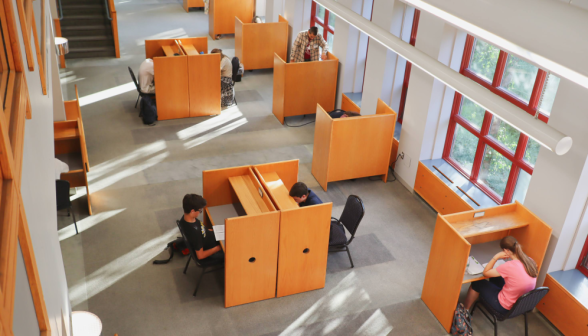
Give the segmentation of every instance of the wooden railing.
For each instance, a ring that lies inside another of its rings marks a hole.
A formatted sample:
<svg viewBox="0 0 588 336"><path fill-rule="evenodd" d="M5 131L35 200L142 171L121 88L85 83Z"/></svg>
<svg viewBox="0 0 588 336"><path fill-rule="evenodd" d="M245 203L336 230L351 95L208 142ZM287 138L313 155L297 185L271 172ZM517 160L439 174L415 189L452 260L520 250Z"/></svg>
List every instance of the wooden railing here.
<svg viewBox="0 0 588 336"><path fill-rule="evenodd" d="M115 6L113 0L108 0L108 4L110 15L112 19L111 23L114 41L115 47L116 58L120 58L120 53L119 42L118 31L117 14Z"/></svg>

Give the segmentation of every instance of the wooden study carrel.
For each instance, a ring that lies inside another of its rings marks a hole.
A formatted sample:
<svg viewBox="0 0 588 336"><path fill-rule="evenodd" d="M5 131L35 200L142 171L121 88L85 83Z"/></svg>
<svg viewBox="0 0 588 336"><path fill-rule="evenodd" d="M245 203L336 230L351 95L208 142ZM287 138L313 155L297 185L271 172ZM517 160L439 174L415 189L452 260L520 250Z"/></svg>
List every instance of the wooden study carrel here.
<svg viewBox="0 0 588 336"><path fill-rule="evenodd" d="M203 196L207 201L207 206L204 211L204 222L206 226L225 224L225 241L221 242L225 255L225 308L257 301L299 293L324 287L325 281L332 202L300 208L289 195L289 191L293 184L297 182L298 170L298 160L203 171Z"/></svg>
<svg viewBox="0 0 588 336"><path fill-rule="evenodd" d="M312 167L312 174L326 192L328 182L382 175L383 182L387 182L390 158L397 114L379 98L378 100L376 114L363 116L332 119L321 105L317 105Z"/></svg>
<svg viewBox="0 0 588 336"><path fill-rule="evenodd" d="M207 37L197 37L193 38L145 40L145 57L153 59L154 64L156 99L158 120L162 120L193 117L220 114L221 107L220 66L220 54L208 54Z"/></svg>
<svg viewBox="0 0 588 336"><path fill-rule="evenodd" d="M468 258L471 254L482 264L489 262L497 252L501 252L499 242L502 238L510 235L516 238L523 248L525 253L536 262L539 270L542 264L552 231L550 227L520 203L515 203L488 208L481 210L469 211L447 215L438 214L421 298L445 329L449 333L462 285L476 281L486 279L482 274L476 275L470 275L465 272Z"/></svg>
<svg viewBox="0 0 588 336"><path fill-rule="evenodd" d="M274 53L278 55L283 59L287 58L288 38L288 21L280 15L278 22L264 23L253 23L243 22L237 17L235 17L235 56L239 58L240 62L243 63L245 70L250 70L270 68L274 68Z"/></svg>
<svg viewBox="0 0 588 336"><path fill-rule="evenodd" d="M209 11L208 15L209 27L209 34L212 39L216 39L218 35L227 34L235 34L235 18L239 18L242 22L249 23L253 21L253 17L255 6L255 0L209 0Z"/></svg>

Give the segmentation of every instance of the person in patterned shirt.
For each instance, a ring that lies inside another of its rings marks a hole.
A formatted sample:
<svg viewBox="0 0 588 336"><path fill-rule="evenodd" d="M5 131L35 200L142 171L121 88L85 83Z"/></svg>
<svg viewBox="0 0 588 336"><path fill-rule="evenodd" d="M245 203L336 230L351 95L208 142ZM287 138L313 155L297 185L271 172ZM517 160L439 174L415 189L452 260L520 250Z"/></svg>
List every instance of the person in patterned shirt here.
<svg viewBox="0 0 588 336"><path fill-rule="evenodd" d="M303 31L298 34L293 45L290 62L293 63L297 62L320 61L319 56L320 52L319 47L323 49L322 59L327 59L328 45L320 33L318 34L318 27L312 27L307 31Z"/></svg>

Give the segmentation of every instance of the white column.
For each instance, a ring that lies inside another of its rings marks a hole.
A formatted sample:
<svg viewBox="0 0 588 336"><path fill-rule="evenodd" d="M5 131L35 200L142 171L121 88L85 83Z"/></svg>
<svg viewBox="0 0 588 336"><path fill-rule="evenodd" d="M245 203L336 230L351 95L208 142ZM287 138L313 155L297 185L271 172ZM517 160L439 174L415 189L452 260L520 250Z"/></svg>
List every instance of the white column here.
<svg viewBox="0 0 588 336"><path fill-rule="evenodd" d="M567 154L560 156L542 147L539 154L524 203L535 214L552 227L553 231L539 279L541 284L546 272L575 268L577 262L588 231L588 225L584 211L588 197L588 168L587 164L588 150L588 134L585 127L588 123L588 114L586 110L588 103L588 90L577 85L567 80L561 79L549 121L549 125L573 138L573 146Z"/></svg>
<svg viewBox="0 0 588 336"><path fill-rule="evenodd" d="M442 134L437 135L442 123L446 123L449 117L450 110L442 112L446 95L446 86L414 65L411 72L409 89L407 97L398 153L404 153L404 159L400 159L395 168L398 178L409 190L413 190L419 160L433 158L434 148L443 145L438 141ZM447 24L440 19L425 12L421 12L416 47L447 66L452 65L451 59L455 57L461 58L462 53L454 53L454 47L456 43L457 29Z"/></svg>
<svg viewBox="0 0 588 336"><path fill-rule="evenodd" d="M398 58L397 54L382 45L374 40L371 40L369 44L365 73L365 79L363 83L363 90L361 106L363 115L375 114L378 98L382 98L389 105L393 86L395 68ZM388 30L393 34L397 36L401 35L405 10L406 6L400 1L374 0L374 4L372 22L382 28Z"/></svg>
<svg viewBox="0 0 588 336"><path fill-rule="evenodd" d="M255 3L256 4L255 11L255 15L258 16L263 17L261 16L266 16L266 0L256 0ZM271 0L270 1L271 3Z"/></svg>
<svg viewBox="0 0 588 336"><path fill-rule="evenodd" d="M284 15L284 0L266 0L265 22L278 22L278 15Z"/></svg>
<svg viewBox="0 0 588 336"><path fill-rule="evenodd" d="M288 53L288 61L289 61L292 43L293 43L296 36L299 32L304 30L308 30L310 26L310 16L311 10L312 0L286 0L284 4L284 17L288 20L290 28L289 30Z"/></svg>

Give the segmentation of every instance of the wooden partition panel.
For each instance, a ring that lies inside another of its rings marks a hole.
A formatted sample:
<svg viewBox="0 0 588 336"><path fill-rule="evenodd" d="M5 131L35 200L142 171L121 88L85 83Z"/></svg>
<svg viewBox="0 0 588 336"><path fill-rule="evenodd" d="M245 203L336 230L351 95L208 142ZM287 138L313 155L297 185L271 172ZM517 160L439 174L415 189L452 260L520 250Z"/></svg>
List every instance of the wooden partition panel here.
<svg viewBox="0 0 588 336"><path fill-rule="evenodd" d="M280 58L274 61L274 71L280 60L285 66L285 73L282 79L274 77L274 107L273 112L283 125L283 117L311 114L315 114L317 103L328 111L334 110L339 60L333 54L328 53L327 60L311 62L290 63L286 63ZM279 96L282 90L278 88L283 87L283 98ZM277 109L275 104L281 104Z"/></svg>
<svg viewBox="0 0 588 336"><path fill-rule="evenodd" d="M183 7L187 13L188 11L189 13L189 8L198 7L204 7L204 1L202 0L183 0Z"/></svg>
<svg viewBox="0 0 588 336"><path fill-rule="evenodd" d="M284 122L284 110L286 75L286 63L281 57L274 53L274 67L273 90L273 98L272 109L273 113L279 121L283 124Z"/></svg>
<svg viewBox="0 0 588 336"><path fill-rule="evenodd" d="M235 17L237 17L243 22L249 23L253 21L253 16L255 4L255 0L210 0L209 5L209 34L214 40L217 35L228 34L235 34Z"/></svg>
<svg viewBox="0 0 588 336"><path fill-rule="evenodd" d="M330 162L329 158L330 154L330 148L332 141L333 120L324 110L320 105L317 105L317 109L315 127L315 133L313 149L313 158L311 172L312 174L324 190L327 190L328 176L329 166Z"/></svg>
<svg viewBox="0 0 588 336"><path fill-rule="evenodd" d="M165 56L165 54L162 47L167 46L173 47L177 49L175 41L178 40L185 45L191 45L195 47L199 52L202 51L206 54L208 54L208 41L207 37L187 37L189 38L166 39L149 40L145 40L145 52L146 58L151 58Z"/></svg>
<svg viewBox="0 0 588 336"><path fill-rule="evenodd" d="M471 206L454 192L436 175L423 164L424 163L419 162L414 189L424 200L440 214L445 215L473 210Z"/></svg>
<svg viewBox="0 0 588 336"><path fill-rule="evenodd" d="M226 168L214 170L207 170L202 172L203 190L203 196L206 200L209 207L229 204L240 203L236 195L233 191L229 181L229 177L247 175L250 168L249 166L241 166L239 167Z"/></svg>
<svg viewBox="0 0 588 336"><path fill-rule="evenodd" d="M471 246L448 222L438 215L436 224L421 298L445 329L449 333L451 326L453 317L453 313L456 308Z"/></svg>
<svg viewBox="0 0 588 336"><path fill-rule="evenodd" d="M284 161L272 163L256 165L254 166L260 174L271 172L276 172L288 190L298 181L299 162L298 158L294 160Z"/></svg>
<svg viewBox="0 0 588 336"><path fill-rule="evenodd" d="M299 293L324 287L325 282L332 203L325 203L317 205L290 210L282 210L280 219L278 271L277 297Z"/></svg>
<svg viewBox="0 0 588 336"><path fill-rule="evenodd" d="M539 269L542 265L545 254L548 246L552 231L552 228L550 227L517 201L515 201L517 208L524 216L529 223L528 226L511 230L510 235L516 238L523 248L524 252L536 262Z"/></svg>
<svg viewBox="0 0 588 336"><path fill-rule="evenodd" d="M543 285L550 289L547 295L537 304L537 309L562 333L567 336L579 336L588 334L588 309L580 302L567 290L550 275L547 274Z"/></svg>
<svg viewBox="0 0 588 336"><path fill-rule="evenodd" d="M233 218L226 219L225 238L226 253L225 258L225 307L229 307L276 297L276 288L278 253L278 244L280 213L275 211L258 215Z"/></svg>
<svg viewBox="0 0 588 336"><path fill-rule="evenodd" d="M186 118L190 116L190 106L188 72L188 56L176 56L174 57L156 57L153 59L154 63L154 78L156 90L156 101L158 116L158 120L164 120L182 118Z"/></svg>
<svg viewBox="0 0 588 336"><path fill-rule="evenodd" d="M354 102L344 94L342 94L341 107L342 110L352 112L360 113L361 111L360 107Z"/></svg>
<svg viewBox="0 0 588 336"><path fill-rule="evenodd" d="M389 164L394 170L396 162L398 154L399 142L400 141L395 138L394 137L393 142L392 149L390 158L390 162Z"/></svg>
<svg viewBox="0 0 588 336"><path fill-rule="evenodd" d="M193 117L220 114L221 108L221 93L220 70L220 54L209 54L203 55L188 56L189 86L189 116Z"/></svg>
<svg viewBox="0 0 588 336"><path fill-rule="evenodd" d="M244 65L245 70L253 70L258 69L273 68L274 64L274 53L283 59L287 59L288 27L288 23L284 18L280 16L280 22L264 23L255 23L243 22L237 17L235 17L235 54Z"/></svg>

